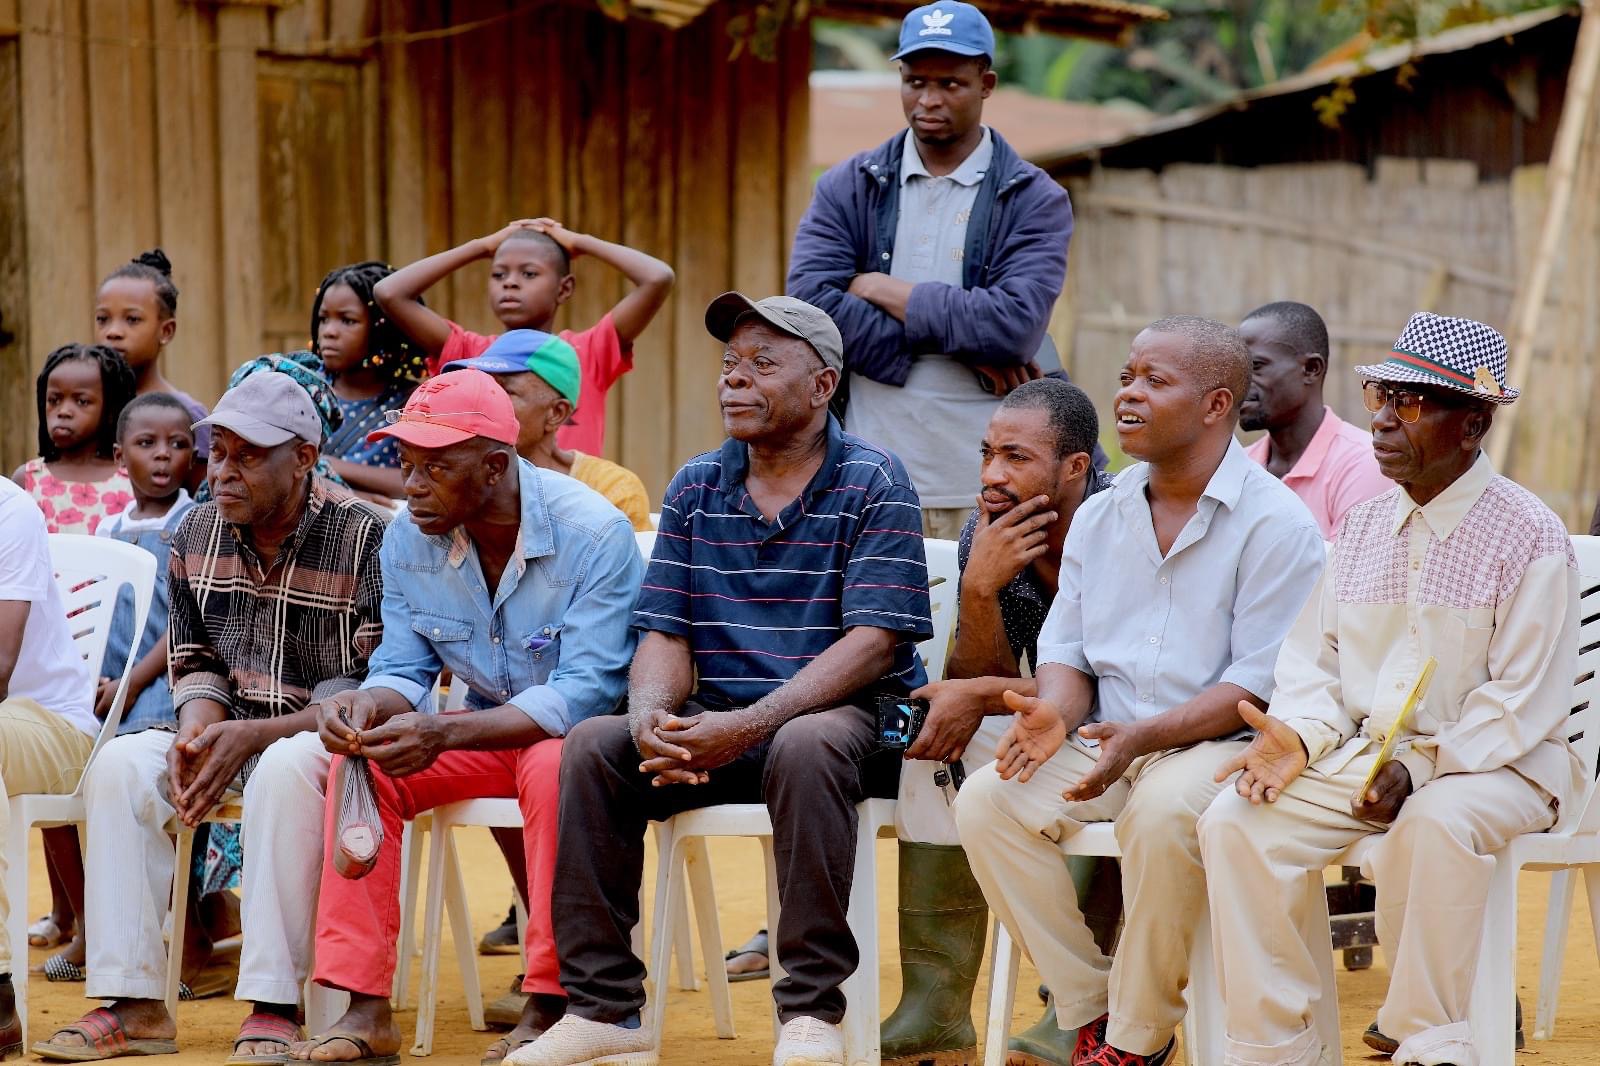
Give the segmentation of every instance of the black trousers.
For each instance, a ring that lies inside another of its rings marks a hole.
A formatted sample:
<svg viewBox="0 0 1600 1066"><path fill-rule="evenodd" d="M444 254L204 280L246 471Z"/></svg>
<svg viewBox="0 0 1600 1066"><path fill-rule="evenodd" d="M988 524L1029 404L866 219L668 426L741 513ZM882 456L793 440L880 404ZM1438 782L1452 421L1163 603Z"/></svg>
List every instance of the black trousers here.
<svg viewBox="0 0 1600 1066"><path fill-rule="evenodd" d="M726 803L765 802L771 815L781 912L773 943L786 975L773 989L782 1022L804 1014L838 1024L847 1006L840 985L858 966L859 953L846 921L855 859L856 805L867 798L895 795L901 756L877 747L874 713L865 707L845 706L795 718L770 740L711 773L708 784L656 787L638 769L640 761L624 717L611 716L583 721L567 735L562 753L559 843L552 906L561 977L573 1013L591 1020L617 1023L643 1008L645 964L631 953L631 931L640 918L638 900L648 823L688 810Z"/></svg>

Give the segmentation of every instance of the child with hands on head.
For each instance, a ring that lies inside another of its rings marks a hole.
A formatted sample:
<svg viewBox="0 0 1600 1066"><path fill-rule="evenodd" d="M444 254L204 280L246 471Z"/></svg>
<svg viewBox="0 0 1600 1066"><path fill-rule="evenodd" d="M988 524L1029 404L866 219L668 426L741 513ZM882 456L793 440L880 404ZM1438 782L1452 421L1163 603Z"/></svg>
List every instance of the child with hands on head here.
<svg viewBox="0 0 1600 1066"><path fill-rule="evenodd" d="M501 230L404 267L375 285L374 293L382 309L429 354L429 372L437 372L447 362L480 356L496 337L474 333L421 304L421 293L452 273L480 259L491 259L489 295L494 314L505 330L526 329L552 333L556 312L573 294L576 284L570 262L586 254L622 272L634 286L598 323L582 331L563 330L559 335L576 349L580 363L582 404L558 435L559 446L596 455L603 453L606 392L632 365L632 345L665 302L675 281L672 268L658 259L631 248L572 231L549 217L514 221Z"/></svg>

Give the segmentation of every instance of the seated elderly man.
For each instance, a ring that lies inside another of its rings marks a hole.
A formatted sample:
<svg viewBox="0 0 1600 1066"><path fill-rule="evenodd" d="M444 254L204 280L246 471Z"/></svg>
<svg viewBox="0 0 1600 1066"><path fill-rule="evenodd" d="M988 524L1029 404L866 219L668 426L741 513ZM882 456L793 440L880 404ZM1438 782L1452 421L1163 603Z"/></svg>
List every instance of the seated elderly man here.
<svg viewBox="0 0 1600 1066"><path fill-rule="evenodd" d="M776 1066L842 1063L843 983L860 957L845 919L854 867L856 805L869 796L893 796L899 759L878 749L873 697L905 694L924 681L914 645L932 631L917 497L898 459L842 431L827 411L843 365L840 336L829 316L803 301L775 296L756 302L732 292L712 301L705 319L710 334L725 344L718 394L728 439L719 451L694 457L675 476L666 493L661 527L634 621L643 634L630 676L628 717L585 721L569 735L564 759L554 913L568 1014L538 1040L507 1057L512 1066L647 1065L657 1060L640 1017L645 969L631 951L648 821L720 803L765 801L773 823L781 913L775 948L787 975L773 990L783 1028L773 1060Z"/></svg>
<svg viewBox="0 0 1600 1066"><path fill-rule="evenodd" d="M66 794L75 789L99 728L92 710L94 680L74 644L53 570L45 519L36 503L15 483L0 477L0 783L6 797L32 793ZM4 889L6 862L4 843L9 837L9 804L0 798L0 1060L22 1054L21 1027L15 1009L9 924L9 906L26 906L26 900L8 900Z"/></svg>
<svg viewBox="0 0 1600 1066"><path fill-rule="evenodd" d="M242 782L244 806L243 945L236 998L254 1003L235 1053L282 1053L295 1035L299 990L309 970L318 863L300 861L299 839L321 840L320 807L311 821L289 818L272 767L300 743L316 744L317 702L360 685L381 635L382 581L378 558L385 522L376 508L315 476L323 425L305 389L284 374L258 374L227 392L203 422L213 430L207 473L214 501L194 506L175 533L170 568L169 666L179 731L152 730L116 738L106 745L86 778L87 844L88 998L112 1001L32 1049L44 1058L77 1061L175 1050L176 1023L164 1005L167 953L161 932L172 887L174 851L167 827L174 816L192 828Z"/></svg>
<svg viewBox="0 0 1600 1066"><path fill-rule="evenodd" d="M1304 879L1360 837L1382 833L1368 865L1377 885L1377 930L1392 965L1389 994L1365 1041L1403 1064L1473 1066L1481 1060L1467 1018L1495 852L1519 834L1544 830L1582 787L1580 763L1564 736L1577 659L1579 580L1563 523L1535 495L1495 473L1480 447L1496 409L1519 395L1505 384L1506 343L1498 333L1475 321L1419 313L1412 318L1386 363L1360 367L1379 468L1400 487L1350 510L1322 583L1281 650L1271 715L1241 708L1259 736L1217 776L1243 771L1202 817L1199 834L1211 888L1214 939L1225 986L1229 1063L1292 1066L1319 1062L1323 1050L1310 1018L1322 989L1314 957L1329 945L1304 940ZM1398 719L1426 660L1439 663L1421 702L1405 722ZM1383 764L1366 790L1384 738L1399 729L1398 756Z"/></svg>
<svg viewBox="0 0 1600 1066"><path fill-rule="evenodd" d="M403 822L440 804L489 796L519 800L529 896L524 991L530 993L519 1027L492 1047L483 1061L493 1063L555 1022L565 1010L550 919L562 738L579 720L612 712L623 695L635 641L630 622L644 567L629 522L615 507L584 485L517 458L518 421L511 400L488 373L467 368L432 378L413 393L399 417L368 439L394 438L399 447L409 518L391 524L382 548L384 637L361 688L323 701L319 728L325 749L307 758L367 757L384 832L374 868L356 880L340 875L332 857L342 796L284 782L280 810L297 822L316 818L327 808L326 855L302 857L322 870L316 949L317 982L352 993L350 1009L327 1033L292 1050L296 1058L332 1062L392 1056L401 1046L389 1001L401 918L398 900ZM470 690L464 714L422 713L444 668Z"/></svg>
<svg viewBox="0 0 1600 1066"><path fill-rule="evenodd" d="M1034 960L1054 999L1059 1026L1077 1030L1073 1066L1155 1066L1169 1058L1184 1002L1194 930L1207 900L1194 824L1221 787L1212 779L1219 761L1245 748L1239 702L1267 705L1278 648L1324 566L1324 544L1313 517L1287 487L1247 457L1232 435L1250 373L1246 347L1234 329L1203 319L1181 315L1156 322L1135 337L1115 401L1116 427L1124 451L1143 461L1079 507L1065 540L1055 599L1039 636L1036 698L1008 691L1003 698L1018 714L998 746L995 764L971 775L955 803L960 838L989 904ZM1059 847L1088 823L1112 821L1121 852L1125 926L1116 960L1107 960L1085 924Z"/></svg>

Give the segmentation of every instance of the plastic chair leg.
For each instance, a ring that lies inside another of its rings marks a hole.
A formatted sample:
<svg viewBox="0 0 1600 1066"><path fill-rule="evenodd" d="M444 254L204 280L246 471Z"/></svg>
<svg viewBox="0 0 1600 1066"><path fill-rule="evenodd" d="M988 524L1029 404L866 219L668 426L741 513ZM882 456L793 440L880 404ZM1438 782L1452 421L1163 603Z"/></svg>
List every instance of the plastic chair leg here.
<svg viewBox="0 0 1600 1066"><path fill-rule="evenodd" d="M652 1046L658 1055L662 1046L668 991L668 971L671 959L673 933L670 916L677 910L673 896L683 891L683 844L668 821L662 824L657 833L658 854L656 886L651 929L648 974L650 987L644 1023L649 1026Z"/></svg>
<svg viewBox="0 0 1600 1066"><path fill-rule="evenodd" d="M1580 871L1576 869L1558 870L1552 878L1549 893L1533 1037L1537 1039L1549 1039L1554 1036L1562 971L1572 907ZM1582 874L1587 879L1587 871Z"/></svg>
<svg viewBox="0 0 1600 1066"><path fill-rule="evenodd" d="M30 1047L27 1003L28 983L28 946L27 933L29 909L28 890L29 860L29 832L31 827L26 819L19 816L14 803L5 844L7 851L6 892L10 910L7 920L8 931L13 957L15 1007L22 1029L23 1048Z"/></svg>
<svg viewBox="0 0 1600 1066"><path fill-rule="evenodd" d="M1510 964L1516 957L1517 868L1502 855L1497 858L1486 911L1479 965L1477 969L1468 1015L1480 1060L1485 1063L1512 1063L1514 1059L1515 966Z"/></svg>
<svg viewBox="0 0 1600 1066"><path fill-rule="evenodd" d="M475 1031L486 1031L486 1025L473 936L464 878L453 833L446 836L444 850L448 864L445 903L449 919L471 1027Z"/></svg>
<svg viewBox="0 0 1600 1066"><path fill-rule="evenodd" d="M702 953L706 961L706 974L717 1036L721 1039L732 1039L736 1036L729 983L723 959L723 950L716 906L716 899L706 842L702 837L687 841L684 850L684 869L688 886L693 898L696 924L700 935ZM685 904L678 909L686 912L674 919L671 935L675 939L680 988L695 988L698 983L684 981L685 955L692 959L688 946L691 942L686 910L687 904L681 892L677 898Z"/></svg>
<svg viewBox="0 0 1600 1066"><path fill-rule="evenodd" d="M848 911L849 926L857 946L860 961L856 970L843 984L848 1006L843 1023L846 1059L849 1066L879 1066L881 1055L877 868L875 827L863 814L858 823L855 861Z"/></svg>
<svg viewBox="0 0 1600 1066"><path fill-rule="evenodd" d="M181 829L176 835L175 860L170 917L170 940L168 944L168 956L166 990L166 1005L170 1014L176 1019L187 914L187 906L194 837L193 830Z"/></svg>
<svg viewBox="0 0 1600 1066"><path fill-rule="evenodd" d="M311 1034L327 1033L336 1021L348 1010L350 999L349 992L326 988L308 978L303 992L307 1031Z"/></svg>
<svg viewBox="0 0 1600 1066"><path fill-rule="evenodd" d="M446 842L451 832L450 827L435 814L430 841L427 886L424 905L423 956L419 983L416 1028L411 1055L426 1056L431 1054L438 996L437 991L438 963L441 946L446 874Z"/></svg>
<svg viewBox="0 0 1600 1066"><path fill-rule="evenodd" d="M402 841L401 885L400 890L402 923L397 944L397 964L391 994L392 1007L398 1010L405 1009L409 997L412 960L418 949L415 926L420 882L422 854L421 840L431 821L420 817L405 824Z"/></svg>
<svg viewBox="0 0 1600 1066"><path fill-rule="evenodd" d="M766 836L761 838L767 887L767 918L769 934L769 942L772 946L769 956L769 984L774 988L785 975L775 948L781 916L781 907L778 890L774 845L772 837ZM772 1021L775 1042L780 1034L781 1028L775 1001L772 1011Z"/></svg>
<svg viewBox="0 0 1600 1066"><path fill-rule="evenodd" d="M1008 1046L1010 1021L1014 1010L1016 988L1019 976L1021 956L1002 923L997 919L993 924L989 997L987 1013L983 1066L1004 1066Z"/></svg>
<svg viewBox="0 0 1600 1066"><path fill-rule="evenodd" d="M1190 961L1190 974L1187 992L1188 1008L1183 1025L1186 1061L1194 1066L1210 1066L1223 1061L1225 1042L1225 1020L1214 958L1209 910L1202 910L1202 917L1196 929Z"/></svg>

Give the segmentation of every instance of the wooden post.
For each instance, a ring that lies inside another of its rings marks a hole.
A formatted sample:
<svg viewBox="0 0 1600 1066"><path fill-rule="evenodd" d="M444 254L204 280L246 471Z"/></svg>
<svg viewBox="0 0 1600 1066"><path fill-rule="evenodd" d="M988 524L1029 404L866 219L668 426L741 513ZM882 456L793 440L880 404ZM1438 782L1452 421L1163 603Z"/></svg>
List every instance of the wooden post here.
<svg viewBox="0 0 1600 1066"><path fill-rule="evenodd" d="M1532 361L1536 358L1534 346L1556 259L1567 230L1567 218L1583 146L1588 139L1600 65L1600 0L1586 0L1567 84L1567 90L1548 169L1549 195L1538 241L1525 279L1514 297L1508 341L1511 357L1526 360L1520 374L1525 381L1531 381ZM1489 454L1498 469L1506 472L1512 452L1518 411L1523 405L1514 403L1500 413L1499 425L1490 439Z"/></svg>

